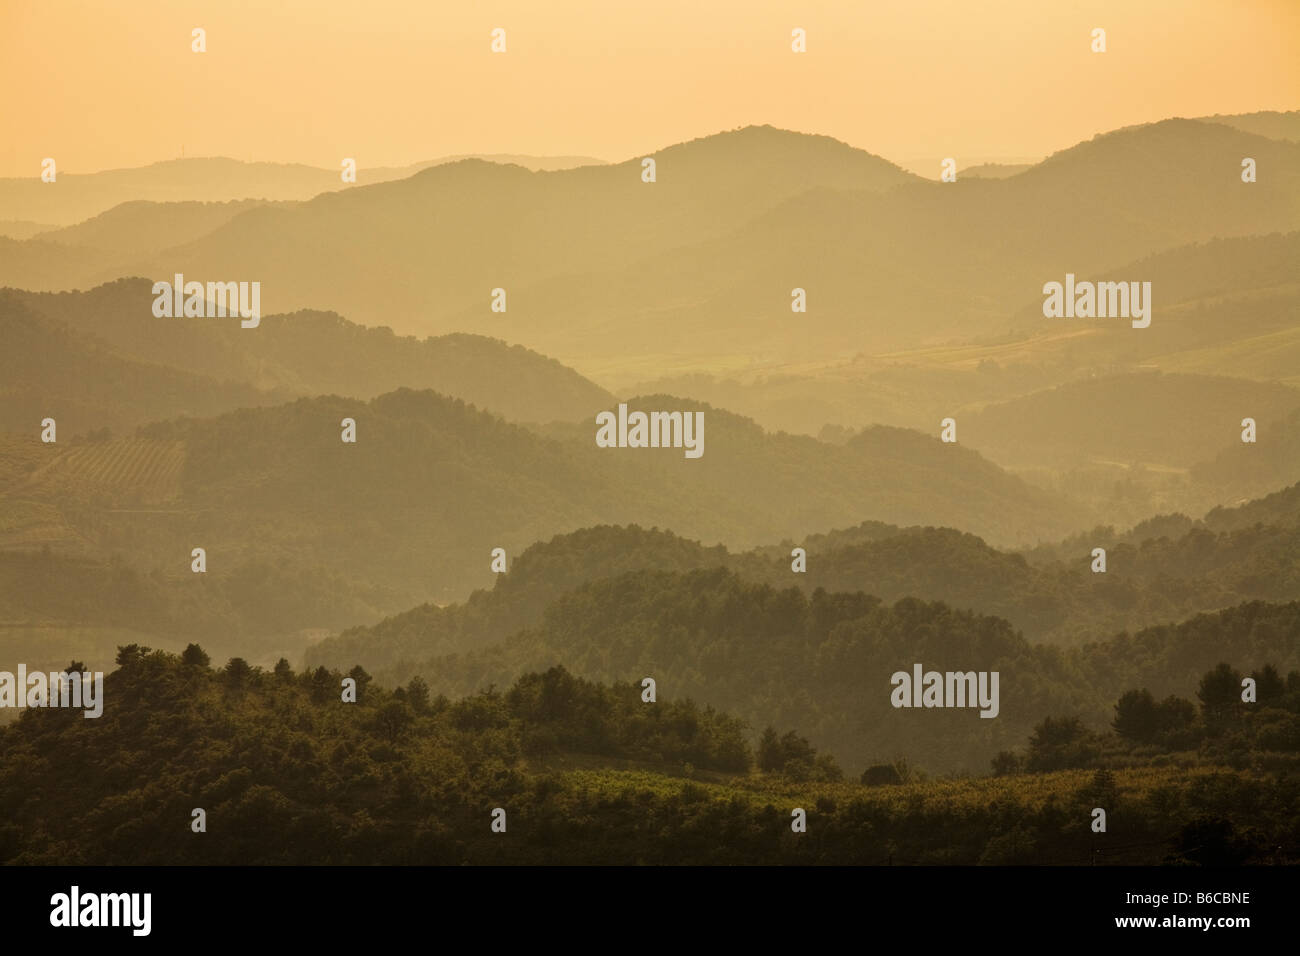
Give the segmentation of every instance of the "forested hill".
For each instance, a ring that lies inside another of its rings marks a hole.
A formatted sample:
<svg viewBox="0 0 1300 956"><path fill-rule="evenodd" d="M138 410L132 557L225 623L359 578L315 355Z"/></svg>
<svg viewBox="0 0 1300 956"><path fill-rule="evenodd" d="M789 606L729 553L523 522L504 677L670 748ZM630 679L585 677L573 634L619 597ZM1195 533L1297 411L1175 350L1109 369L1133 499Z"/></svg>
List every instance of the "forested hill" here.
<svg viewBox="0 0 1300 956"><path fill-rule="evenodd" d="M839 447L808 438L765 433L752 422L697 403L661 396L634 403L633 408L701 410L704 415L704 455L688 460L680 448L610 449L595 445L595 420L549 439L434 392L399 390L366 402L330 397L151 426L140 433L146 438L183 442L185 453L178 503L197 515L183 541L160 541L157 548L190 548L197 535L217 549L270 551L295 561L332 567L357 579L418 589L447 601L491 582L490 555L499 546L512 558L535 541L593 524L610 523L689 529L691 537L741 548L871 518L899 523L927 520L960 525L993 541L1028 543L1088 526L1087 518L1057 496L1035 490L975 455L914 432L895 430L886 455L877 446ZM346 417L356 421L356 444L340 442L340 425Z"/></svg>
<svg viewBox="0 0 1300 956"><path fill-rule="evenodd" d="M843 762L857 766L902 750L935 769L976 768L1029 731L1030 722L1047 712L1079 713L1094 723L1104 723L1115 698L1129 685L1181 686L1224 657L1243 669L1271 661L1286 669L1300 664L1300 604L1255 603L1067 651L1030 644L1005 621L907 597L891 605L864 593L805 592L745 580L723 567L685 572L635 571L585 584L551 603L538 623L480 650L426 657L420 655L474 632L467 612L427 612L439 624L426 628L418 616L377 629L376 639L411 655L379 661L365 652L365 631L314 651L310 661L333 661L354 651L378 679L392 685L418 672L437 690L455 695L506 683L524 671L560 664L596 681L655 676L660 685L732 711L753 723L796 724ZM935 711L919 721L889 706L889 677L918 663L937 670L996 670L1002 674L1002 711L996 720L981 719L972 711ZM1112 655L1124 665L1107 669Z"/></svg>
<svg viewBox="0 0 1300 956"><path fill-rule="evenodd" d="M365 400L401 387L428 388L471 403L513 421L586 420L613 401L609 393L550 357L482 335L451 334L425 338L395 335L387 326L365 327L332 312L306 311L273 315L274 301L268 298L257 329L243 329L238 318L156 318L151 280L127 277L83 292L49 293L0 290L0 317L31 315L60 328L75 343L96 342L122 361L140 362L224 382L238 382L285 397L337 394ZM18 366L35 359L17 348L8 360ZM119 390L131 394L131 377L110 379ZM174 408L171 415L159 412L131 423L173 416L182 410ZM86 428L118 427L120 422L90 422ZM87 388L107 377L111 369L90 377ZM50 409L58 408L53 395L46 394ZM218 410L237 407L233 401Z"/></svg>
<svg viewBox="0 0 1300 956"><path fill-rule="evenodd" d="M1100 803L1112 811L1104 847L1106 863L1288 863L1297 860L1294 774L1259 774L1251 761L1293 767L1300 673L1268 676L1259 713L1220 713L1215 694L1203 695L1203 721L1185 701L1183 720L1205 743L1174 766L1164 743L1134 744L1145 728L1135 720L1100 738L1081 734L1069 720L1042 720L1028 741L1024 772L933 781L904 758L874 766L855 783L796 731L765 728L758 740L734 717L660 691L649 701L639 683L592 684L560 668L524 675L508 688L453 701L433 696L419 678L391 690L376 685L363 670L294 672L286 660L266 671L236 657L217 669L197 644L176 656L133 644L118 647L117 668L105 677L102 717L86 721L78 710L36 709L0 732L0 865L597 863L1084 864L1098 860L1089 811ZM355 682L355 702L345 700L346 679Z"/></svg>
<svg viewBox="0 0 1300 956"><path fill-rule="evenodd" d="M1071 646L1253 600L1287 601L1300 599L1300 527L1248 525L1215 533L1199 522L1172 520L1119 539L1080 537L1049 560L996 550L976 536L946 528L889 526L876 522L812 538L798 545L806 550L806 572L792 571L794 542L742 552L704 546L664 530L608 526L592 527L531 545L490 588L477 591L465 602L442 607L425 604L371 626L351 629L321 642L308 652L308 661L336 666L355 661L398 680L401 663L487 647L541 622L545 608L558 597L587 582L634 570L683 571L724 566L748 581L805 591L866 592L889 603L908 597L942 601L954 607L1004 618L1029 641ZM1093 573L1092 543L1108 548L1106 573Z"/></svg>

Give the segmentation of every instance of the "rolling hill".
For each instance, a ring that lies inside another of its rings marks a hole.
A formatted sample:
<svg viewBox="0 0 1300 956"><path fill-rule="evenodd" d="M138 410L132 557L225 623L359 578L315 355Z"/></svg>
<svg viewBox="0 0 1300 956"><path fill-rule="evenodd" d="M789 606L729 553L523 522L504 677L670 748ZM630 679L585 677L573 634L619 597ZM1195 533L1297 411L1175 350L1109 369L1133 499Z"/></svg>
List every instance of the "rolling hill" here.
<svg viewBox="0 0 1300 956"><path fill-rule="evenodd" d="M123 203L144 202L160 203L173 202L225 203L237 200L302 201L324 192L346 188L338 168L326 169L295 163L248 162L222 157L196 157L161 161L142 167L83 173L60 170L54 183L41 182L39 167L34 167L32 177L0 178L0 209L6 210L6 218L67 226L94 217ZM499 154L477 156L488 161L515 164L534 169L556 169L603 163L591 157L571 156L541 157ZM402 167L358 167L358 183L372 183L404 178L429 167L469 157L455 155Z"/></svg>
<svg viewBox="0 0 1300 956"><path fill-rule="evenodd" d="M104 429L123 431L149 420L178 415L209 415L235 407L264 405L284 398L287 394L262 391L249 384L226 381L119 354L102 340L31 311L24 302L0 290L0 413L0 431L36 436L45 417L55 418L59 436L65 441L77 434Z"/></svg>
<svg viewBox="0 0 1300 956"><path fill-rule="evenodd" d="M241 329L237 321L186 318L160 319L153 315L151 283L142 279L125 279L82 293L47 294L0 289L0 316L10 310L37 315L110 347L117 356L225 381L241 382L282 395L342 394L366 399L400 386L432 387L518 421L584 418L612 402L612 396L559 363L525 349L481 336L450 335L422 340L394 335L388 328L363 328L331 312L265 316L256 330ZM23 354L16 342L11 361L20 362ZM105 387L131 386L109 380Z"/></svg>

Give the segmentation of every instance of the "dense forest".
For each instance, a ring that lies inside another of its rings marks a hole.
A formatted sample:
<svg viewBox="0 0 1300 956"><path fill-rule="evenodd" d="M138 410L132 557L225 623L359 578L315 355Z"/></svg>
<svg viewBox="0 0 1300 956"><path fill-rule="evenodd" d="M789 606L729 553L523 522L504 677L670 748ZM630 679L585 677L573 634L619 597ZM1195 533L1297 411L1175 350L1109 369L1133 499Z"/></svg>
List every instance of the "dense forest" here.
<svg viewBox="0 0 1300 956"><path fill-rule="evenodd" d="M562 664L581 676L601 681L654 677L667 692L695 697L756 723L796 724L844 763L859 765L902 750L937 770L973 769L1027 733L1034 720L1054 706L1069 706L1092 725L1103 721L1126 680L1144 681L1163 693L1189 692L1197 674L1227 654L1240 666L1300 667L1300 604L1247 603L1172 625L1160 625L1063 650L1029 642L1004 620L913 598L888 603L864 593L811 592L749 581L724 567L684 571L630 571L584 584L546 605L540 617L500 642L473 649L472 640L494 633L494 622L518 621L529 609L529 584L503 590L500 604L486 595L464 607L419 609L367 630L347 633L311 648L308 662L338 666L350 654L390 686L418 672L440 693L468 694L492 684L504 685L526 671ZM918 662L939 670L987 670L1001 673L1002 709L997 720L981 720L971 711L927 711L923 720L889 706L889 676Z"/></svg>
<svg viewBox="0 0 1300 956"><path fill-rule="evenodd" d="M1300 485L1281 498L1270 499L1273 524L1248 523L1218 510L1199 523L1180 515L1154 519L1123 535L1109 527L1025 554L995 550L976 536L945 528L892 526L874 521L797 542L807 553L806 572L792 572L794 541L735 554L720 546L707 547L664 530L605 526L588 528L532 545L517 557L491 588L474 592L464 604L420 606L370 627L346 631L311 650L312 661L360 660L375 671L436 654L481 649L540 622L548 603L581 584L632 570L680 571L724 567L748 581L804 591L866 592L890 604L908 596L942 601L954 607L1004 618L1030 642L1072 646L1253 600L1286 601L1300 599ZM1106 574L1092 572L1092 547L1108 549Z"/></svg>
<svg viewBox="0 0 1300 956"><path fill-rule="evenodd" d="M1140 691L1125 695L1116 706L1115 731L1102 738L1081 733L1068 718L1047 718L1036 726L1025 755L999 754L995 776L932 779L904 758L869 768L855 783L797 732L766 728L757 742L736 718L667 694L650 703L638 683L591 684L558 667L523 675L508 688L448 701L417 677L391 691L378 686L362 668L295 672L286 660L267 671L235 658L217 670L197 644L177 655L126 644L106 680L104 716L95 721L69 710L30 710L0 733L0 864L547 863L1184 863L1292 863L1300 861L1300 828L1296 814L1300 674L1260 670L1258 713L1234 703L1236 674L1226 664L1202 677L1198 709L1185 700L1152 705ZM1091 829L1097 806L1108 813L1105 833ZM355 682L356 702L345 702L344 677Z"/></svg>

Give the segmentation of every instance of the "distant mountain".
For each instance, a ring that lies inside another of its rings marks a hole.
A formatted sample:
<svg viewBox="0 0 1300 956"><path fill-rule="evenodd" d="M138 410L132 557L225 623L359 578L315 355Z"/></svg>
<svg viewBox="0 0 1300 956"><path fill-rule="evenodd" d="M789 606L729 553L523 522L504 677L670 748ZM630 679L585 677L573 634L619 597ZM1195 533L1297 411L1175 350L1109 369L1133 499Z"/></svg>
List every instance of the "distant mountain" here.
<svg viewBox="0 0 1300 956"><path fill-rule="evenodd" d="M8 500L53 536L78 535L95 555L120 551L141 570L186 568L193 546L207 547L211 574L254 561L287 562L296 568L321 568L355 582L406 596L406 604L383 606L388 614L423 600L454 601L491 582L491 551L503 547L510 563L532 542L599 523L685 529L693 538L743 548L869 519L906 524L933 521L970 528L992 542L1030 544L1092 526L1096 519L1059 496L1032 489L971 452L916 433L882 429L842 446L764 431L728 412L665 396L633 400L631 408L703 410L704 455L692 461L679 449L613 449L596 447L594 415L586 424L549 427L543 436L436 393L401 390L365 402L331 396L145 426L134 440L165 444L180 463L178 476L147 478L165 505L140 504L146 476L104 478L113 456L92 441L85 456L17 485ZM12 467L0 459L0 474L30 470L31 454L19 446ZM12 423L33 436L42 416L34 406ZM340 441L342 419L356 420L357 444ZM41 390L25 386L38 405ZM34 529L22 541L40 540ZM48 458L61 450L44 446Z"/></svg>
<svg viewBox="0 0 1300 956"><path fill-rule="evenodd" d="M527 154L494 154L468 153L451 155L402 167L385 167L368 170L364 169L359 172L359 181L372 182L404 177L433 166L473 159L499 164L516 165L535 171L552 171L586 166L607 165L609 161L593 157L576 155L538 156Z"/></svg>
<svg viewBox="0 0 1300 956"><path fill-rule="evenodd" d="M1037 299L1044 282L1070 273L1101 278L1162 250L1212 239L1296 230L1300 225L1300 145L1253 135L1221 124L1171 120L1098 136L1005 179L966 178L952 185L922 180L879 158L830 139L754 126L658 150L655 183L641 181L641 159L544 173L470 160L432 167L406 179L327 193L295 206L268 205L244 211L203 237L154 254L141 249L125 267L73 255L12 256L0 279L26 288L65 288L99 282L109 270L149 276L252 277L262 280L267 311L332 308L364 323L425 332L467 331L501 336L557 357L606 383L779 361L812 362L1005 331L1008 311ZM1261 172L1257 184L1240 182L1240 157L1254 156ZM793 288L807 290L808 313L790 311ZM489 309L494 288L508 291L507 311ZM1155 307L1180 295L1162 286Z"/></svg>
<svg viewBox="0 0 1300 956"><path fill-rule="evenodd" d="M1181 372L1300 386L1300 290L1292 278L1300 255L1300 231L1187 244L1114 269L1116 275L1141 276L1152 283L1155 315L1149 328L1137 330L1119 323L1044 319L1039 288L1029 289L1002 332L962 336L953 341L906 350L802 362L783 357L722 373L661 375L636 382L628 391L686 394L752 417L766 428L817 435L827 423L853 430L875 423L927 429L944 416L965 414L1078 380L1115 376L1127 370Z"/></svg>
<svg viewBox="0 0 1300 956"><path fill-rule="evenodd" d="M156 202L137 200L122 203L81 223L39 233L35 237L44 241L89 248L121 258L125 255L152 252L197 239L224 224L240 213L267 204L262 200L234 200L223 202Z"/></svg>
<svg viewBox="0 0 1300 956"><path fill-rule="evenodd" d="M1189 243L1165 250L1123 265L1116 273L1151 281L1154 308L1152 324L1138 336L1108 336L1116 350L1122 345L1135 350L1139 356L1167 351L1172 336L1186 334L1193 318L1175 310L1173 323L1156 321L1170 307L1201 303L1202 309L1224 300L1296 292L1292 267L1300 254L1300 232L1294 230ZM1024 329L1041 329L1047 321L1042 314L1043 297L1040 290L1033 290L1017 308L1016 318ZM1247 330L1232 327L1195 329L1202 336L1215 332L1220 339L1241 337L1243 333L1269 330L1256 328ZM1076 327L1085 323L1072 319Z"/></svg>
<svg viewBox="0 0 1300 956"><path fill-rule="evenodd" d="M243 329L237 320L154 317L151 282L139 278L122 280L82 293L42 294L0 290L0 314L12 303L105 342L122 356L176 368L222 380L246 382L257 387L298 395L338 394L367 399L400 386L436 389L516 421L570 420L589 417L612 404L612 396L559 363L525 349L481 336L451 335L421 340L395 336L389 328L362 328L333 313L302 313L263 316L258 329Z"/></svg>
<svg viewBox="0 0 1300 956"><path fill-rule="evenodd" d="M235 407L270 404L287 396L260 390L249 384L220 381L211 377L121 355L101 339L39 314L8 293L0 293L0 431L38 436L43 418L55 418L58 436L65 441L80 433L106 428L121 432L142 422L177 415L209 415Z"/></svg>
<svg viewBox="0 0 1300 956"><path fill-rule="evenodd" d="M991 163L983 163L958 170L958 178L970 178L1003 179L1019 174L1031 168L1033 163L1013 164Z"/></svg>
<svg viewBox="0 0 1300 956"><path fill-rule="evenodd" d="M962 415L958 427L960 440L1005 467L1068 467L1097 460L1152 464L1185 468L1214 455L1232 443L1240 444L1241 420L1249 416L1271 431L1280 428L1288 415L1300 406L1300 389L1235 379L1150 372L1094 378L1075 382Z"/></svg>
<svg viewBox="0 0 1300 956"><path fill-rule="evenodd" d="M1230 508L1222 507L1214 509L1205 516L1205 524L1212 529L1221 531L1252 527L1257 524L1276 525L1283 527L1300 527L1300 482L1259 499Z"/></svg>
<svg viewBox="0 0 1300 956"><path fill-rule="evenodd" d="M1072 274L1099 279L1146 277L1117 273L1136 260L1190 242L1297 230L1300 217L1300 146L1256 137L1219 125L1171 120L1098 138L1060 153L1012 178L905 183L883 193L816 187L736 224L728 236L679 245L613 272L556 277L515 295L529 310L511 315L512 339L545 349L591 374L608 367L602 380L648 380L671 368L677 375L726 368L826 362L863 352L876 354L1005 332L1008 312L1037 300L1041 325L1042 284ZM1059 320L1058 331L1077 333L1090 326L1112 336L1121 331L1117 321ZM1240 181L1240 158L1251 154L1273 173L1248 186ZM489 318L476 305L453 316L456 327L473 328ZM807 290L807 315L790 314L791 289ZM688 335L693 347L689 365L668 344ZM1160 286L1153 325L1178 292Z"/></svg>
<svg viewBox="0 0 1300 956"><path fill-rule="evenodd" d="M53 228L52 225L24 220L0 220L0 237L21 240L29 239L42 232L48 231Z"/></svg>
<svg viewBox="0 0 1300 956"><path fill-rule="evenodd" d="M385 321L400 329L479 331L496 326L507 335L537 324L536 306L519 291L529 283L564 275L580 277L596 270L620 270L635 260L706 237L723 235L762 210L815 185L879 190L913 178L885 161L830 139L753 127L659 150L657 183L642 183L640 158L614 165L532 173L520 168L469 161L434 167L405 180L325 195L299 209L256 209L197 243L139 262L138 274L169 272L241 274L252 268L252 257L275 264L265 278L266 295L289 308L330 306L367 322ZM499 286L515 296L506 315L489 311L489 292ZM472 327L448 318L474 310L485 317ZM335 258L346 266L321 276L320 260ZM376 275L389 275L381 291L373 285ZM569 292L580 303L581 286Z"/></svg>
<svg viewBox="0 0 1300 956"><path fill-rule="evenodd" d="M1259 429L1255 443L1245 443L1240 440L1240 426L1238 422L1237 437L1229 440L1222 451L1209 460L1198 463L1192 470L1192 477L1200 483L1217 491L1219 501L1228 506L1243 504L1249 498L1265 495L1280 487L1294 483L1300 473L1300 408L1283 418L1257 419Z"/></svg>
<svg viewBox="0 0 1300 956"><path fill-rule="evenodd" d="M41 182L39 167L28 177L0 178L0 206L9 218L65 225L80 222L123 203L138 201L222 203L249 199L269 201L305 200L321 193L352 187L341 179L341 168L327 169L292 163L247 162L221 157L167 160L140 167L85 173L58 171L55 183ZM466 158L458 155L401 167L357 167L357 185L402 179L429 167ZM534 169L556 169L603 163L590 157L537 157L503 154L477 157L494 162L511 163Z"/></svg>
<svg viewBox="0 0 1300 956"><path fill-rule="evenodd" d="M1218 123L1254 134L1274 139L1300 141L1300 109L1286 112L1262 111L1252 113L1206 116L1197 118L1203 122Z"/></svg>

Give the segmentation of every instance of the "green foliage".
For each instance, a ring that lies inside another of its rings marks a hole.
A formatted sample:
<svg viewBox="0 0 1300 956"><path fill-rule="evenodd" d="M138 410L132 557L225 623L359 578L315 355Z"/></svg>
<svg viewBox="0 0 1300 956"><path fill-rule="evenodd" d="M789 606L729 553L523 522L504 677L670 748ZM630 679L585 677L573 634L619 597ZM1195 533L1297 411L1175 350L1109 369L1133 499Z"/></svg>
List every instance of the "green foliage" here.
<svg viewBox="0 0 1300 956"><path fill-rule="evenodd" d="M1077 717L1046 718L1036 727L1030 741L1025 767L1032 772L1047 772L1056 770L1082 768L1091 764L1100 753L1094 738Z"/></svg>
<svg viewBox="0 0 1300 956"><path fill-rule="evenodd" d="M1020 744L1040 716L1066 705L1091 728L1113 719L1115 701L1127 684L1139 683L1161 693L1191 693L1200 674L1229 648L1250 664L1271 658L1300 666L1300 650L1291 636L1300 625L1300 605L1251 604L1075 649L1065 654L1030 643L1000 620L959 611L942 604L903 599L890 607L863 593L831 593L759 584L721 567L683 572L632 571L586 583L553 600L539 619L504 639L485 622L534 614L535 577L513 586L506 581L462 607L415 610L372 631L364 628L318 646L307 659L338 666L343 653L355 653L389 687L420 673L435 693L462 695L558 664L587 679L612 682L651 673L669 693L684 694L736 714L755 726L797 726L813 744L847 766L864 767L883 753L904 751L921 766L943 771L984 768L997 752ZM953 659L974 670L1000 671L1005 708L996 721L979 720L970 710L932 711L923 722L888 705L888 675L920 661L931 667ZM470 634L481 634L477 651L445 653ZM1184 719L1162 710L1162 733L1185 725ZM560 561L565 551L548 548L533 568ZM656 546L671 547L671 536L660 536ZM421 645L434 652L423 659Z"/></svg>
<svg viewBox="0 0 1300 956"><path fill-rule="evenodd" d="M893 787L793 779L787 773L747 773L752 762L739 721L683 700L642 703L636 684L595 685L557 668L525 676L505 692L488 691L454 702L435 698L421 714L412 706L409 686L401 696L371 683L364 703L343 704L338 697L342 671L264 672L230 663L219 672L140 645L120 648L121 667L106 677L104 717L88 722L77 711L30 710L0 733L0 864L489 864L566 863L865 864L1086 863L1090 858L1088 811L1102 799L1125 810L1110 820L1118 851L1108 862L1295 863L1297 778L1212 768L1144 768L911 782L895 766ZM802 737L774 730L764 738L800 762L811 753ZM809 831L796 836L788 829L790 807L809 808ZM508 809L508 834L491 834L488 813L497 805ZM190 810L207 810L208 833L190 832Z"/></svg>
<svg viewBox="0 0 1300 956"><path fill-rule="evenodd" d="M773 727L769 726L764 731L760 739L758 751L758 766L762 771L781 775L795 781L833 782L842 779L843 773L830 755L819 754L807 739L792 731L779 738Z"/></svg>
<svg viewBox="0 0 1300 956"><path fill-rule="evenodd" d="M1241 705L1242 675L1228 664L1221 662L1201 679L1196 695L1201 702L1202 715L1208 724L1216 724L1234 715Z"/></svg>

